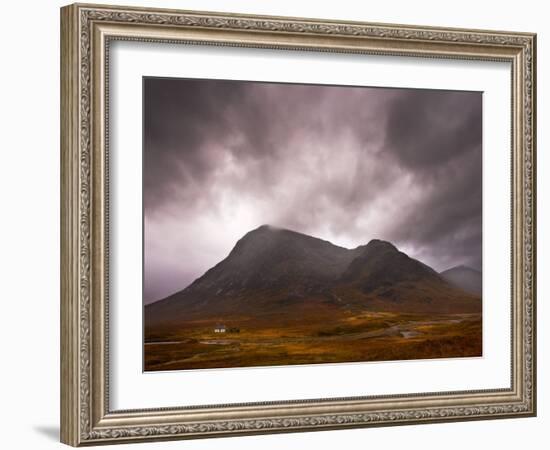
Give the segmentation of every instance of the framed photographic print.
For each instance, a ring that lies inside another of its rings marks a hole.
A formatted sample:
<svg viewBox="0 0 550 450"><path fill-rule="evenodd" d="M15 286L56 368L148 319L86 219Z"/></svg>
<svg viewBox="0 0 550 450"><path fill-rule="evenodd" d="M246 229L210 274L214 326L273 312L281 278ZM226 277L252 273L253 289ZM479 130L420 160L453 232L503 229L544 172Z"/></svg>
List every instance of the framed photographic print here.
<svg viewBox="0 0 550 450"><path fill-rule="evenodd" d="M65 444L81 445L528 416L536 415L535 288L536 217L535 210L535 34L456 29L75 4L61 9L62 318L61 439Z"/></svg>

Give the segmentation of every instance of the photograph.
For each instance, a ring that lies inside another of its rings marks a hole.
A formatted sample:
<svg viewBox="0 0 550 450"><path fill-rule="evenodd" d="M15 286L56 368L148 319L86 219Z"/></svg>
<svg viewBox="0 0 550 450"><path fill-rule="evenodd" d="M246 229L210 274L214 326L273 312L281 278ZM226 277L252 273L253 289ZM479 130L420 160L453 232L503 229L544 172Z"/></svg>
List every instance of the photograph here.
<svg viewBox="0 0 550 450"><path fill-rule="evenodd" d="M264 82L260 81L153 77L143 76L143 371L160 371L482 357L482 140L483 92L471 91Z"/></svg>

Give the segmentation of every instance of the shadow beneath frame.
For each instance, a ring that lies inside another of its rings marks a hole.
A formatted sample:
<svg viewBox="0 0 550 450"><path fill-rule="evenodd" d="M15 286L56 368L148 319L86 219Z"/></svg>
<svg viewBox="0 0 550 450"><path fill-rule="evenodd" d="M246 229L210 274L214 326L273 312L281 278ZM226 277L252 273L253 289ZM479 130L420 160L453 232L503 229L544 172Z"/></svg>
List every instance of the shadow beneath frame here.
<svg viewBox="0 0 550 450"><path fill-rule="evenodd" d="M51 440L58 442L59 442L60 436L60 431L58 426L37 425L33 427L35 431Z"/></svg>

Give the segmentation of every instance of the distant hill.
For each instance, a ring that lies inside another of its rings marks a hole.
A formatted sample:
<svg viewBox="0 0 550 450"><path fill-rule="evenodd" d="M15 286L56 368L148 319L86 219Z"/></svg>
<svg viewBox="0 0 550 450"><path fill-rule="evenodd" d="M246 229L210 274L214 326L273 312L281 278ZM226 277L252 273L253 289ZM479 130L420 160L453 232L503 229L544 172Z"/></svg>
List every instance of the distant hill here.
<svg viewBox="0 0 550 450"><path fill-rule="evenodd" d="M480 297L458 289L430 267L406 255L389 242L372 240L367 244L350 250L308 235L264 225L248 233L239 240L229 255L186 288L164 299L145 306L145 324L151 326L166 323L178 324L186 321L211 320L221 317L253 317L259 320L326 320L335 315L343 315L361 311L388 311L434 313L461 313L482 311Z"/></svg>
<svg viewBox="0 0 550 450"><path fill-rule="evenodd" d="M466 266L460 265L441 272L440 275L451 284L471 293L482 296L482 276L481 272Z"/></svg>

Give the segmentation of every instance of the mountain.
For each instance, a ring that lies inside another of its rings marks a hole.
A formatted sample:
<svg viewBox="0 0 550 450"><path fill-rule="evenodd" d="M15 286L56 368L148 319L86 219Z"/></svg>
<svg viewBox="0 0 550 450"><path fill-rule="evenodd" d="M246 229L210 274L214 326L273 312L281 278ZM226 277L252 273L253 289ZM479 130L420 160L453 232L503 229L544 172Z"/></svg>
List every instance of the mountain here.
<svg viewBox="0 0 550 450"><path fill-rule="evenodd" d="M374 239L364 246L360 253L350 264L341 277L345 281L355 282L357 286L364 292L372 292L379 288L395 286L395 284L409 281L428 280L441 282L439 275L433 269L401 252L392 244L388 242Z"/></svg>
<svg viewBox="0 0 550 450"><path fill-rule="evenodd" d="M334 289L338 292L345 292L346 296L361 300L361 305L369 310L403 312L430 312L434 313L473 312L482 305L479 299L473 300L470 295L466 295L451 285L430 267L398 250L395 246L388 242L377 240L372 240L364 247L362 252L350 264L342 276L341 281Z"/></svg>
<svg viewBox="0 0 550 450"><path fill-rule="evenodd" d="M145 321L147 326L163 323L174 323L232 317L278 320L327 320L336 315L352 314L363 311L388 311L433 313L476 312L481 310L480 298L455 287L426 265L406 255L389 242L375 240L351 250L334 245L327 241L289 230L264 225L249 232L238 241L228 256L183 290L145 307Z"/></svg>
<svg viewBox="0 0 550 450"><path fill-rule="evenodd" d="M206 290L218 294L233 292L245 289L276 288L292 287L304 291L320 288L337 279L358 253L332 244L330 242L292 231L264 225L246 234L239 240L227 258L211 269L189 286L190 290L198 292Z"/></svg>
<svg viewBox="0 0 550 450"><path fill-rule="evenodd" d="M482 274L476 270L466 266L460 265L441 272L440 274L445 280L451 284L464 290L464 291L478 295L482 295Z"/></svg>

